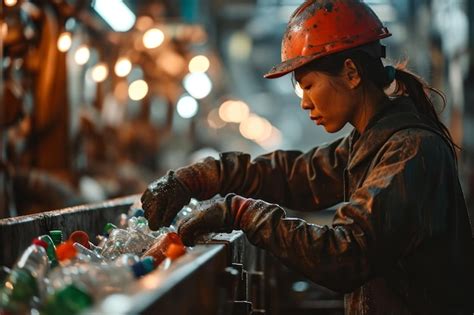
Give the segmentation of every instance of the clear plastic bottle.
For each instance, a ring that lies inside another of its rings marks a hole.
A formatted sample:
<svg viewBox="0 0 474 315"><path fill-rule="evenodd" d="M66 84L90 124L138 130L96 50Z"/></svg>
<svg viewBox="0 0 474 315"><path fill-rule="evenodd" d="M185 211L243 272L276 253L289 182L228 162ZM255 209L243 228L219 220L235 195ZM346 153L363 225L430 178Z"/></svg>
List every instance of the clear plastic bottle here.
<svg viewBox="0 0 474 315"><path fill-rule="evenodd" d="M154 243L155 239L153 235L141 232L140 230L134 229L128 229L126 230L122 229L117 228L110 230L109 237L103 246L101 254L104 257L112 260L125 253L132 253L140 256Z"/></svg>
<svg viewBox="0 0 474 315"><path fill-rule="evenodd" d="M78 243L73 243L73 245L77 252L77 255L81 255L80 258L83 261L87 261L97 263L105 262L105 258L99 254L83 246L82 244Z"/></svg>
<svg viewBox="0 0 474 315"><path fill-rule="evenodd" d="M48 246L46 242L39 240L33 240L34 243L25 250L16 263L0 289L0 309L3 312L21 313L36 305L38 305L43 298L45 284L44 279L49 267L49 260L45 248Z"/></svg>
<svg viewBox="0 0 474 315"><path fill-rule="evenodd" d="M150 272L153 268L149 260L144 260L136 263L131 266L117 266L113 264L95 264L95 263L75 265L54 269L49 275L49 283L48 292L51 296L70 285L73 285L84 289L94 300L101 299L106 296L113 293L122 292L136 279Z"/></svg>
<svg viewBox="0 0 474 315"><path fill-rule="evenodd" d="M40 240L46 242L48 246L47 245L46 252L50 263L50 267L53 268L57 266L58 265L58 261L56 255L56 248L54 243L52 239L49 235L42 235L37 238Z"/></svg>
<svg viewBox="0 0 474 315"><path fill-rule="evenodd" d="M179 224L193 212L198 210L198 208L199 202L195 199L192 198L189 203L189 204L183 207L177 214L173 220L170 227L176 231Z"/></svg>

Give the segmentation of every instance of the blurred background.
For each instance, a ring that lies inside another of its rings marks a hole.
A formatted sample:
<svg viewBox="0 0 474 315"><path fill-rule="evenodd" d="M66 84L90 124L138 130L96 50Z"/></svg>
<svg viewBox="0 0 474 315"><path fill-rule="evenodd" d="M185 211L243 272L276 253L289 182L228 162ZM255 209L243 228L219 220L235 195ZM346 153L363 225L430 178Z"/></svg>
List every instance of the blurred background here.
<svg viewBox="0 0 474 315"><path fill-rule="evenodd" d="M180 167L221 151L245 151L255 156L277 148L306 150L350 132L349 126L337 134L329 134L313 124L299 107L299 96L289 76L274 80L264 80L262 75L280 60L280 43L288 18L302 0L2 0L1 12L0 143L0 218L44 211L143 192L149 182L173 168ZM462 149L459 153L459 165L462 183L469 207L473 207L474 185L474 2L465 0L379 0L367 1L394 35L383 42L388 46L388 63L408 60L409 67L447 95L448 105L440 115Z"/></svg>

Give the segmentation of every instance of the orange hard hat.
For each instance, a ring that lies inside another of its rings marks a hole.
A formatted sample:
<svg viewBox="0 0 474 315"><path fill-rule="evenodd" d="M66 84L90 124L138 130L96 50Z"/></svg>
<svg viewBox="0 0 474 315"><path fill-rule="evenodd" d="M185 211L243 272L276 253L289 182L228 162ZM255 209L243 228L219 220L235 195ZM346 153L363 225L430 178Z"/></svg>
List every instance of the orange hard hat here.
<svg viewBox="0 0 474 315"><path fill-rule="evenodd" d="M291 17L282 41L281 55L282 63L275 66L263 77L268 78L275 78L280 77L318 58L367 44L371 43L392 35L368 5L360 0L307 0L297 8Z"/></svg>

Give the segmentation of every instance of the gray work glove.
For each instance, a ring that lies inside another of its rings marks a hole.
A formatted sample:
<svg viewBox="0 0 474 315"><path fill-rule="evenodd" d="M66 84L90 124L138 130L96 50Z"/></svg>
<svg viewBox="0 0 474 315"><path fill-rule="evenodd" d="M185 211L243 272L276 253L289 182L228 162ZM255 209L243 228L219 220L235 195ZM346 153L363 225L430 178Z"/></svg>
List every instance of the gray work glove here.
<svg viewBox="0 0 474 315"><path fill-rule="evenodd" d="M179 180L174 171L169 171L166 175L151 183L141 197L142 206L144 210L146 219L148 219L150 228L155 230L162 226L168 226L182 207L189 203L192 196L188 188Z"/></svg>
<svg viewBox="0 0 474 315"><path fill-rule="evenodd" d="M212 232L230 232L233 230L243 230L251 240L254 233L263 233L262 235L271 233L271 225L286 216L284 210L277 205L267 203L260 200L249 199L233 194L228 194L226 197L201 203L197 210L193 212L179 224L178 231L185 245L190 246L194 245L196 239L205 234Z"/></svg>

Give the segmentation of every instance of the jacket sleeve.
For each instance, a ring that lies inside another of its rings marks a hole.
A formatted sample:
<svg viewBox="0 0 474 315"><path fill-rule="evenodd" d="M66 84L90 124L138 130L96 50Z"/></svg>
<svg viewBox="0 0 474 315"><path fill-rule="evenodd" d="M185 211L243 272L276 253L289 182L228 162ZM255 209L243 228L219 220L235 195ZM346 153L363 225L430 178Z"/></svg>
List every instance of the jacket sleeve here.
<svg viewBox="0 0 474 315"><path fill-rule="evenodd" d="M259 156L252 161L250 155L238 152L232 152L222 153L219 159L208 158L201 163L196 164L180 169L176 172L189 190L194 192L197 199L208 199L217 194L225 195L229 193L235 193L245 197L261 199L290 208L305 211L309 211L327 208L343 200L343 171L347 164L349 140L347 136L328 144L317 147L306 153L295 151L277 151Z"/></svg>
<svg viewBox="0 0 474 315"><path fill-rule="evenodd" d="M376 164L361 186L351 196L349 201L338 208L332 227L309 224L302 220L282 217L276 205L266 207L266 211L259 211L262 205L255 204L253 212L251 208L243 215L241 227L251 243L268 250L292 268L298 270L317 283L339 292L351 292L402 256L413 252L423 239L426 222L438 222L438 224L429 224L433 234L445 229L442 213L430 213L431 209L425 207L440 179L439 164L450 157L447 146L434 136L424 140L418 137L407 138L394 136L383 147Z"/></svg>

